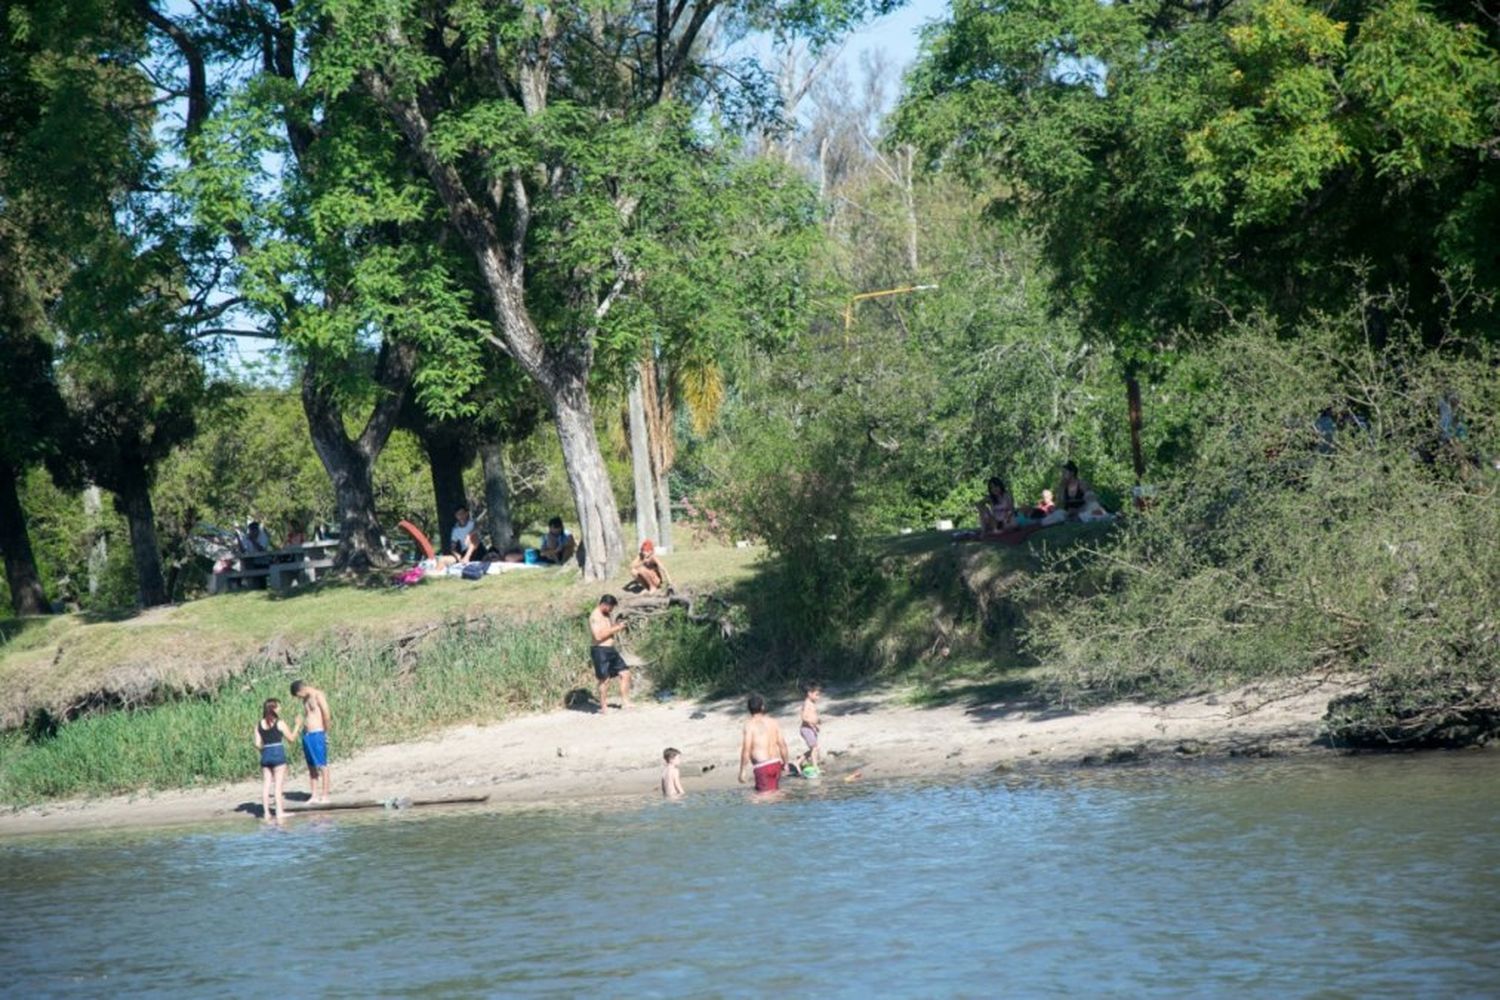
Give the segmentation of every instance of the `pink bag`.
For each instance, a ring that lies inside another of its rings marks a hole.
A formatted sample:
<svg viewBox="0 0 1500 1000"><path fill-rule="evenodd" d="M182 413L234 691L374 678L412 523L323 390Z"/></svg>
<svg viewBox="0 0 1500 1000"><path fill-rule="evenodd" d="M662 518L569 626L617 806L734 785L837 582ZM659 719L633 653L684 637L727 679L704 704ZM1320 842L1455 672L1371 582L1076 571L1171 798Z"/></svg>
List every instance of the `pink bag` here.
<svg viewBox="0 0 1500 1000"><path fill-rule="evenodd" d="M396 575L395 579L395 583L400 586L410 586L419 583L424 577L424 570L420 567L413 567Z"/></svg>

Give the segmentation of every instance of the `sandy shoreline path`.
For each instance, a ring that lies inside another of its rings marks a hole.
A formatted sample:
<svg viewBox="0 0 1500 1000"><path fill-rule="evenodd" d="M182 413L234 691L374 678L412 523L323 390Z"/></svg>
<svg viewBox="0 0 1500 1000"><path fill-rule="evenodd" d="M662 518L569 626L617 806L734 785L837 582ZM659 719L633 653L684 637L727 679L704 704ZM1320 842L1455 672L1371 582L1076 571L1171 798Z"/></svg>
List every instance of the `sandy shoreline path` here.
<svg viewBox="0 0 1500 1000"><path fill-rule="evenodd" d="M1151 753L1293 752L1311 745L1329 700L1346 689L1333 681L1262 684L1162 705L1123 703L1081 713L1031 710L1001 702L980 705L966 699L934 707L915 707L897 691L828 692L824 700L825 780L837 780L857 770L868 780L921 776L962 778L1012 766L1077 764L1085 758L1130 758L1135 747ZM649 701L603 716L565 709L481 726L457 727L420 741L376 748L342 761L332 738L335 800L490 794L492 805L579 801L609 796L656 796L662 749L670 745L683 751L682 772L687 792L736 787L738 732L745 713L740 702ZM0 813L0 836L112 828L166 826L208 822L253 823L259 806L259 781L222 786L51 803ZM796 701L774 711L795 754L803 748L796 734ZM289 792L307 792L300 752L295 754L287 785Z"/></svg>

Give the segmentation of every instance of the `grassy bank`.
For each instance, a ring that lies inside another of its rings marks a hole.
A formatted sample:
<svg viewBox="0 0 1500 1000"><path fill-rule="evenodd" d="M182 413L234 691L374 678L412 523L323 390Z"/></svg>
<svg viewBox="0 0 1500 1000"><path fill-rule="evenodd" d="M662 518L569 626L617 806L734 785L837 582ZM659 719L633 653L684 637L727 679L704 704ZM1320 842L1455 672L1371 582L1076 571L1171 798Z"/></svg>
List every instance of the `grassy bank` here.
<svg viewBox="0 0 1500 1000"><path fill-rule="evenodd" d="M409 647L366 639L350 644L330 640L311 648L293 664L261 662L212 689L139 710L101 712L58 726L54 732L9 732L0 743L0 801L21 804L54 797L222 783L256 777L259 769L249 735L265 698L278 697L289 720L295 703L288 693L289 682L298 676L330 691L336 718L331 738L340 757L373 745L409 740L448 726L493 720L516 712L535 711L560 704L567 691L586 681L586 640L573 621L550 620L518 624L488 620L445 628Z"/></svg>
<svg viewBox="0 0 1500 1000"><path fill-rule="evenodd" d="M769 559L759 573L723 593L738 609L738 627L726 641L717 630L677 618L653 627L644 644L644 656L657 665L655 676L660 685L696 695L728 695L750 688L789 689L801 677L845 682L884 681L913 684L919 692L970 682L1013 684L1036 673L1039 661L1019 646L1020 631L1043 598L1034 586L1046 567L1109 535L1109 525L1061 525L1041 531L1020 546L953 542L947 533L937 531L864 541L853 554L830 548L822 557L822 573L809 581L809 565ZM847 555L856 566L835 565Z"/></svg>
<svg viewBox="0 0 1500 1000"><path fill-rule="evenodd" d="M116 618L76 615L5 621L0 639L0 801L12 804L76 795L209 784L255 776L257 764L247 742L250 729L266 696L289 701L287 686L297 676L332 691L339 718L334 737L339 754L422 736L449 726L557 706L574 686L589 683L584 614L601 589L570 570L544 570L469 581L428 581L411 589L333 582L282 597L265 591L239 593ZM710 547L674 551L671 563L676 579L695 590L733 589L756 572L759 550ZM401 639L440 626L413 643Z"/></svg>
<svg viewBox="0 0 1500 1000"><path fill-rule="evenodd" d="M39 619L4 649L4 695L13 707L26 703L28 726L0 734L0 801L14 804L67 796L212 784L255 777L257 769L248 734L265 697L288 699L288 682L299 676L330 691L339 717L334 737L338 754L424 736L445 727L558 706L574 687L591 686L582 616L599 589L570 575L518 575L477 582L431 582L406 592L335 585L288 598L249 592L116 621ZM880 572L860 615L808 628L804 593L790 584L787 564L766 559L763 550L713 549L674 553L671 565L679 585L698 593L714 593L728 602L734 635L669 614L630 636L652 686L688 694L731 694L758 687L773 695L790 695L795 679L816 674L830 680L910 682L923 689L1026 675L1031 668L1013 643L1027 582L1053 554L1099 532L1059 527L1029 546L955 545L944 532L897 537L874 542ZM67 699L110 697L70 718L35 698L44 678ZM392 639L445 619L449 624L410 644ZM52 661L70 664L64 679L39 677Z"/></svg>
<svg viewBox="0 0 1500 1000"><path fill-rule="evenodd" d="M365 586L334 581L282 596L265 591L242 592L123 616L70 615L0 620L0 730L15 729L36 709L64 717L88 707L145 707L172 696L217 691L226 679L237 677L263 659L297 658L329 640L383 642L432 623L487 616L514 621L566 617L582 628L580 615L603 587L583 583L575 569L549 569L505 574L478 581L434 580L406 590L389 586L383 578ZM670 557L675 578L695 588L733 587L754 573L760 550L705 547L680 549Z"/></svg>

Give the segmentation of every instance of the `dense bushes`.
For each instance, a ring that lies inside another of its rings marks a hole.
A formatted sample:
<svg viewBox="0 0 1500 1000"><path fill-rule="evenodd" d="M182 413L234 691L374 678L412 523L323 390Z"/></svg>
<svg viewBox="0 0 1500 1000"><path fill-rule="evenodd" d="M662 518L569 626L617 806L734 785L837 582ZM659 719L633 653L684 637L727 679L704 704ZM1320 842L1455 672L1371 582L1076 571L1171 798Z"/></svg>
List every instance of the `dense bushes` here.
<svg viewBox="0 0 1500 1000"><path fill-rule="evenodd" d="M1399 338L1382 346L1348 336L1349 319L1311 324L1292 339L1243 329L1203 355L1218 378L1200 400L1194 455L1162 484L1154 507L1097 545L1074 553L1042 578L1043 599L1025 629L1026 646L1048 667L1056 691L1070 699L1092 700L1137 693L1165 696L1241 679L1323 672L1358 675L1395 688L1489 686L1500 673L1500 510L1493 459L1500 454L1500 382L1493 353L1432 351ZM1358 721L1347 712L1334 721L1334 737ZM1387 711L1391 701L1366 702L1371 712Z"/></svg>
<svg viewBox="0 0 1500 1000"><path fill-rule="evenodd" d="M1147 391L1147 440L1157 495L1147 512L1128 510L1114 530L1067 537L1052 528L1037 543L1068 542L1026 583L1010 582L1008 622L969 647L969 658L988 658L991 672L1037 663L1053 698L1083 704L1121 697L1165 698L1254 679L1329 674L1357 681L1365 694L1339 703L1329 718L1329 736L1342 743L1453 743L1485 738L1500 717L1500 495L1500 358L1485 344L1431 344L1403 327L1393 302L1364 302L1348 315L1315 317L1294 331L1249 323L1183 350ZM752 635L738 661L745 675L805 670L870 672L916 667L926 652L890 643L932 633L925 570L900 557L900 544L871 539L888 531L891 495L922 490L903 461L862 431L878 416L935 404L930 394L892 402L896 387L862 398L829 387L810 379L794 410L762 409L763 433L741 436L741 477L720 491L743 526L766 540L776 563L749 604ZM1092 439L1115 449L1105 468L1116 468L1127 441L1101 433ZM1065 418L1085 426L1094 418L1087 401ZM951 614L986 589L944 600ZM1380 339L1365 333L1364 316L1382 316ZM1108 386L1097 369L1082 397Z"/></svg>

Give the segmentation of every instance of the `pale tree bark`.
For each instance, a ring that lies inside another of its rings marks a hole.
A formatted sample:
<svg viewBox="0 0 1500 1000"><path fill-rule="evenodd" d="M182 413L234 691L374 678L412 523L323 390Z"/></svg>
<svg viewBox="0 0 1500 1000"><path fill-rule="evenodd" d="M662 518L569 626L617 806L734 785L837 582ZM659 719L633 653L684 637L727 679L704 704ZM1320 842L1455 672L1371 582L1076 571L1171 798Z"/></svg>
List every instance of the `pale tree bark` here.
<svg viewBox="0 0 1500 1000"><path fill-rule="evenodd" d="M83 504L88 530L94 540L90 547L87 561L88 589L91 597L96 596L106 571L108 560L108 545L107 536L100 525L100 517L102 510L102 498L100 488L94 484L85 488L83 495Z"/></svg>
<svg viewBox="0 0 1500 1000"><path fill-rule="evenodd" d="M648 359L640 365L642 396L648 432L651 470L657 507L657 525L659 548L665 551L672 547L672 516L668 473L675 459L675 444L670 400L662 388L665 380L660 376L658 362Z"/></svg>
<svg viewBox="0 0 1500 1000"><path fill-rule="evenodd" d="M601 580L613 575L622 564L624 552L618 510L602 454L598 445L592 408L584 386L580 382L563 387L552 401L553 413L579 520L579 538L586 579Z"/></svg>
<svg viewBox="0 0 1500 1000"><path fill-rule="evenodd" d="M479 448L485 491L486 519L493 545L503 552L511 547L516 540L510 506L510 493L502 443L492 438L481 441Z"/></svg>
<svg viewBox="0 0 1500 1000"><path fill-rule="evenodd" d="M633 475L637 544L647 539L659 540L656 493L656 478L654 474L640 369L632 380L628 396L628 425Z"/></svg>
<svg viewBox="0 0 1500 1000"><path fill-rule="evenodd" d="M7 582L10 591L12 610L18 615L37 615L49 613L49 608L31 547L25 512L18 495L19 470L5 463L0 463L0 550L3 554Z"/></svg>
<svg viewBox="0 0 1500 1000"><path fill-rule="evenodd" d="M906 221L906 239L907 261L912 277L916 278L919 272L918 224L914 191L914 175L915 147L909 144L903 144L897 151L898 176Z"/></svg>

